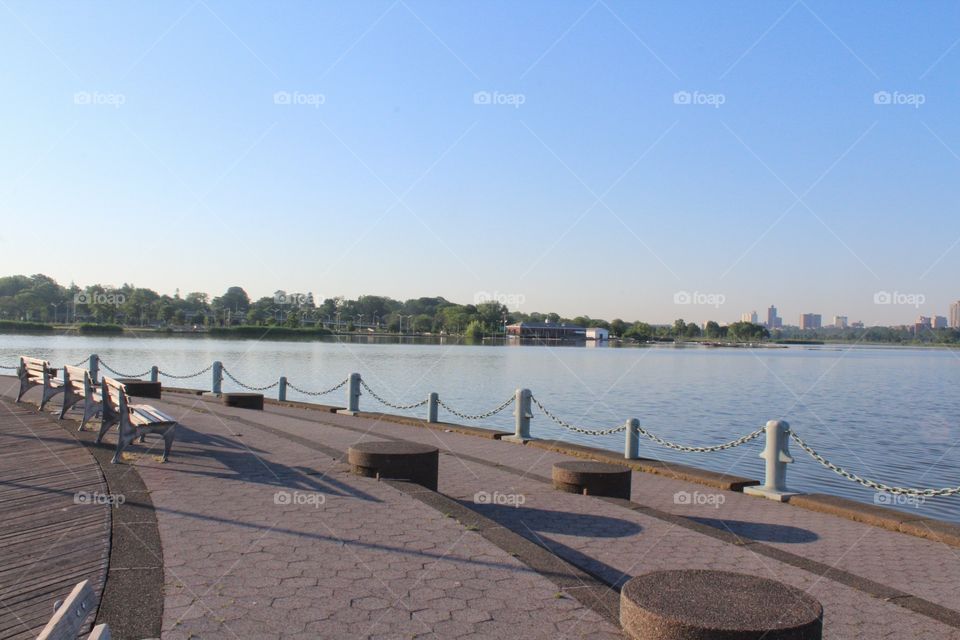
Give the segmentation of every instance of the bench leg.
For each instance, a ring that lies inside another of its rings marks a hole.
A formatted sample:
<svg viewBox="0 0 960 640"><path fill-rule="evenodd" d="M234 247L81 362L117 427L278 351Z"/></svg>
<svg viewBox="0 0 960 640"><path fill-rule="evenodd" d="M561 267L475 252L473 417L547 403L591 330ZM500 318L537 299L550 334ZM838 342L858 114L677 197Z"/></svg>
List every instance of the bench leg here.
<svg viewBox="0 0 960 640"><path fill-rule="evenodd" d="M20 402L22 397L26 391L30 389L34 385L24 378L20 378L20 388L15 402Z"/></svg>
<svg viewBox="0 0 960 640"><path fill-rule="evenodd" d="M112 465L121 461L121 455L124 449L137 438L137 432L135 428L128 431L123 428L123 424L121 424L119 429L117 445L115 453L111 461Z"/></svg>
<svg viewBox="0 0 960 640"><path fill-rule="evenodd" d="M42 398L38 409L42 412L47 402L48 402L55 396L59 393L63 392L62 388L45 387L43 390Z"/></svg>
<svg viewBox="0 0 960 640"><path fill-rule="evenodd" d="M107 431L112 427L115 422L107 419L105 417L101 419L101 424L97 438L95 440L96 443L100 443Z"/></svg>
<svg viewBox="0 0 960 640"><path fill-rule="evenodd" d="M160 462L166 462L172 447L173 442L175 438L176 425L173 425L166 430L163 435L164 443L164 451Z"/></svg>
<svg viewBox="0 0 960 640"><path fill-rule="evenodd" d="M68 410L72 408L80 399L72 390L66 389L65 388L64 393L62 408L58 419L63 420Z"/></svg>

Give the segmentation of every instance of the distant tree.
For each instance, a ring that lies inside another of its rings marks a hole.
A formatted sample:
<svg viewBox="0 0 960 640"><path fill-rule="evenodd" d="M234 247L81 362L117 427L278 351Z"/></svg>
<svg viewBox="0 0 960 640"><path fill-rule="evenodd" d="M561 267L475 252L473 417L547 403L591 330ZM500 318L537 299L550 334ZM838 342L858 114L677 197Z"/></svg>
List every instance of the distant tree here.
<svg viewBox="0 0 960 640"><path fill-rule="evenodd" d="M621 319L617 318L612 320L610 324L610 332L616 337L622 337L627 327L626 323Z"/></svg>

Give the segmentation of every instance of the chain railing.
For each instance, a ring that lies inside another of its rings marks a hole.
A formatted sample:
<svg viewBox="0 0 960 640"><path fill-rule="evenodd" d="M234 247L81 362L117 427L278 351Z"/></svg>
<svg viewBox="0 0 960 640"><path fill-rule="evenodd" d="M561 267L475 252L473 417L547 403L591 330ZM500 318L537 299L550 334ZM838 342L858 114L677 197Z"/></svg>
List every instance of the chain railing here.
<svg viewBox="0 0 960 640"><path fill-rule="evenodd" d="M757 438L765 432L763 427L732 441L718 445L708 446L702 447L681 445L666 440L638 426L637 430L639 434L665 447L682 452L691 453L708 453L731 449L740 446Z"/></svg>
<svg viewBox="0 0 960 640"><path fill-rule="evenodd" d="M825 467L833 471L842 477L868 488L897 495L904 495L918 497L952 496L960 493L960 486L935 489L929 488L923 489L893 486L883 483L863 478L858 475L848 471L828 460L811 447L794 432L790 430L789 435L791 439L816 461Z"/></svg>
<svg viewBox="0 0 960 640"><path fill-rule="evenodd" d="M88 356L77 363L70 366L79 367L83 365L88 364L89 360L89 356Z"/></svg>
<svg viewBox="0 0 960 640"><path fill-rule="evenodd" d="M0 365L0 369L15 370L19 368L19 365L8 366L6 365Z"/></svg>
<svg viewBox="0 0 960 640"><path fill-rule="evenodd" d="M151 373L151 369L139 374L131 374L123 373L111 367L107 364L100 358L99 363L103 368L112 373L122 378L141 378Z"/></svg>
<svg viewBox="0 0 960 640"><path fill-rule="evenodd" d="M271 384L259 387L248 385L240 381L229 372L226 367L222 367L222 371L229 379L242 388L255 392L264 391L277 387L280 383L279 379Z"/></svg>
<svg viewBox="0 0 960 640"><path fill-rule="evenodd" d="M456 410L445 403L440 398L436 403L450 413L462 419L471 420L479 420L488 418L499 413L515 402L516 398L512 396L495 408L486 412L478 414L466 414Z"/></svg>
<svg viewBox="0 0 960 640"><path fill-rule="evenodd" d="M536 397L531 395L531 400L547 417L560 426L568 430L585 435L596 436L605 436L626 431L626 425L621 425L609 429L597 430L592 430L576 426L565 421L548 411Z"/></svg>
<svg viewBox="0 0 960 640"><path fill-rule="evenodd" d="M212 369L214 365L212 363L203 369L192 374L184 375L178 375L163 371L164 370L158 370L158 374L172 379L187 379L197 377L206 373Z"/></svg>
<svg viewBox="0 0 960 640"><path fill-rule="evenodd" d="M302 389L288 381L287 386L293 390L304 395L316 397L331 393L340 389L349 382L349 376L336 385L326 390L313 392Z"/></svg>
<svg viewBox="0 0 960 640"><path fill-rule="evenodd" d="M428 398L416 403L405 405L400 405L389 402L380 396L375 392L361 379L360 383L362 388L366 390L373 398L388 407L399 410L409 410L423 406L429 402Z"/></svg>

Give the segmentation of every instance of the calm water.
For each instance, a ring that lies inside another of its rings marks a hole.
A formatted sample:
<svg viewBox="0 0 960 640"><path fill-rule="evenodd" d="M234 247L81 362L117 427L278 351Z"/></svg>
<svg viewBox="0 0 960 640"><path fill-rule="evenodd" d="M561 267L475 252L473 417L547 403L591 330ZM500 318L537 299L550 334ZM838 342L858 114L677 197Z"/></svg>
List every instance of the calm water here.
<svg viewBox="0 0 960 640"><path fill-rule="evenodd" d="M833 462L865 477L896 485L937 488L960 485L960 352L930 349L866 348L717 349L669 347L618 348L600 347L477 346L454 344L387 344L344 342L264 342L184 338L125 338L45 337L0 335L0 364L15 364L17 354L25 353L72 365L92 352L123 373L141 373L154 364L175 375L195 372L218 358L240 380L260 387L285 374L292 383L307 390L327 389L355 371L380 395L398 404L414 403L435 390L446 403L465 413L480 413L498 405L520 387L528 387L549 410L569 422L592 429L611 427L637 416L644 427L671 441L694 445L708 445L728 441L762 426L768 419L785 418L799 435ZM641 455L762 479L761 439L730 451L708 454L681 454L642 439ZM792 488L841 495L872 503L874 494L824 469L793 444L788 480ZM623 435L589 437L562 430L536 410L531 434L623 451ZM960 521L960 496L893 505L930 516ZM512 431L512 408L486 421L485 425ZM186 382L161 378L165 384L209 389L210 373ZM360 399L362 409L383 409L367 394ZM343 403L344 389L319 401ZM291 390L289 399L311 400ZM441 409L440 420L458 421ZM224 390L236 390L236 385L225 379ZM408 414L423 415L424 407Z"/></svg>

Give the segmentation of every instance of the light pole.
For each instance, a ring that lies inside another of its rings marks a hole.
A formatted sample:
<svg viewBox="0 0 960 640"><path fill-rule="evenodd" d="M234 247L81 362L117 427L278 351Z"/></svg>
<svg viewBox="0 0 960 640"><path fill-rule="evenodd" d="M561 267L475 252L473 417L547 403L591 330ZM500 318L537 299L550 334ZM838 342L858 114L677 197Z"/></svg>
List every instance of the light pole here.
<svg viewBox="0 0 960 640"><path fill-rule="evenodd" d="M54 307L54 324L56 324L57 320L57 313L59 304L57 303L49 303L51 304L49 305Z"/></svg>

